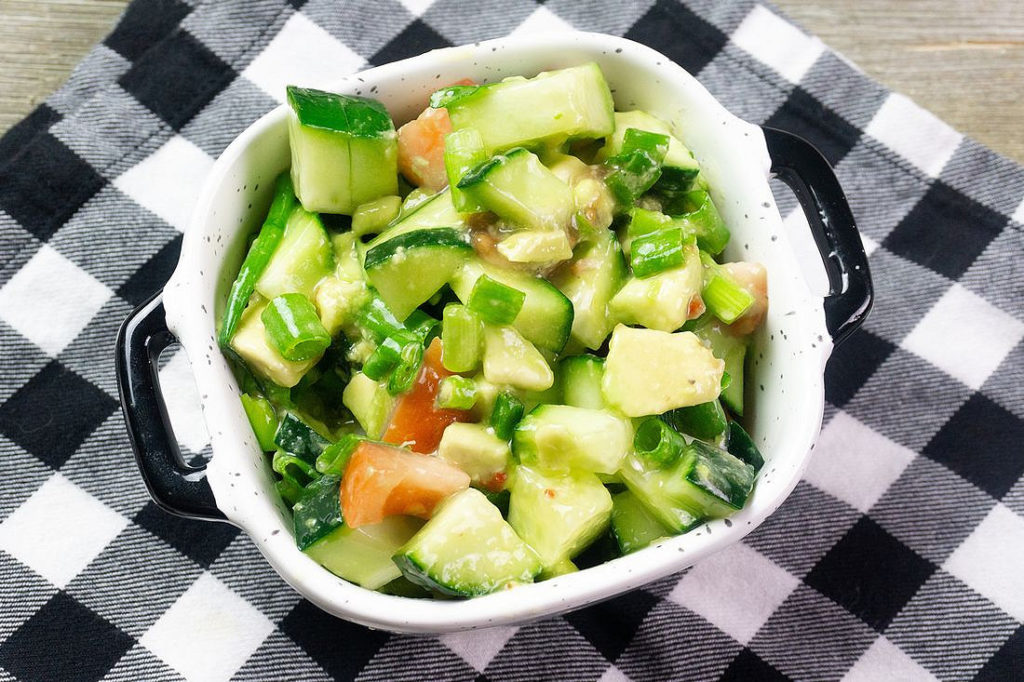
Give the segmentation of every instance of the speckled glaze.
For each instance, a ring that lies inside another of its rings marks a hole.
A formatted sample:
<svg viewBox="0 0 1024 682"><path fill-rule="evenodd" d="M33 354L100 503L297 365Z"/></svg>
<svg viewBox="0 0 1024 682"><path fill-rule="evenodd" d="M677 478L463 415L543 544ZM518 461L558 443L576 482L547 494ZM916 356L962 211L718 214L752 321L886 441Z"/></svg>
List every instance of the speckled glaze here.
<svg viewBox="0 0 1024 682"><path fill-rule="evenodd" d="M238 398L239 389L215 342L215 322L242 257L246 236L258 226L270 200L274 178L289 165L285 107L279 107L256 122L228 147L212 169L185 236L180 262L164 293L167 322L191 358L214 453L207 472L219 509L253 538L271 565L301 594L331 614L372 627L398 632L436 633L523 622L567 611L625 592L682 569L746 536L780 505L799 481L820 428L823 406L823 366L833 346L825 328L821 297L808 289L768 185L770 162L761 130L732 116L690 75L657 52L631 41L599 34L573 33L532 37L512 37L436 51L343 78L334 85L339 92L371 96L383 101L399 124L417 115L432 90L465 77L482 82L597 61L611 84L618 109L642 108L672 123L677 135L694 151L713 189L713 196L733 235L726 258L761 261L768 269L771 304L766 324L754 342L748 392L751 408L744 420L767 460L749 505L730 519L711 522L687 534L585 571L467 601L417 600L378 594L335 577L294 547L289 515L275 493L269 462L259 450Z"/></svg>

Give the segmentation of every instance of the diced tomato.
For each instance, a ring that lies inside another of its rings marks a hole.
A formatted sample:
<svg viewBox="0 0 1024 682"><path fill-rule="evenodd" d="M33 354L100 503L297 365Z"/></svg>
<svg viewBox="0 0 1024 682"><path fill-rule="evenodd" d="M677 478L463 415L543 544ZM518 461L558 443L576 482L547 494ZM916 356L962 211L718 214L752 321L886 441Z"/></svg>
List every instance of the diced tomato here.
<svg viewBox="0 0 1024 682"><path fill-rule="evenodd" d="M435 402L441 380L452 374L443 367L441 360L442 352L440 339L435 338L425 353L419 377L411 390L399 397L382 441L399 445L405 445L415 452L430 453L436 450L446 427L454 422L471 420L471 412L465 410L437 409Z"/></svg>
<svg viewBox="0 0 1024 682"><path fill-rule="evenodd" d="M733 334L741 336L749 334L756 330L762 322L767 312L768 306L767 277L765 267L759 263L745 262L725 263L723 266L736 281L755 297L755 302L743 315L730 325L730 330Z"/></svg>
<svg viewBox="0 0 1024 682"><path fill-rule="evenodd" d="M688 306L687 319L691 320L699 317L706 311L706 307L701 296L699 294L692 297Z"/></svg>
<svg viewBox="0 0 1024 682"><path fill-rule="evenodd" d="M427 107L417 118L400 127L398 131L398 164L400 172L410 183L433 192L439 191L447 185L447 175L444 164L444 138L453 129L446 109ZM472 81L464 79L452 85L473 85Z"/></svg>
<svg viewBox="0 0 1024 682"><path fill-rule="evenodd" d="M353 528L376 523L391 515L410 515L426 519L430 518L436 505L451 494L468 488L471 478L458 468L441 459L371 442L362 442L353 453L346 467L340 490L340 502L345 523Z"/></svg>

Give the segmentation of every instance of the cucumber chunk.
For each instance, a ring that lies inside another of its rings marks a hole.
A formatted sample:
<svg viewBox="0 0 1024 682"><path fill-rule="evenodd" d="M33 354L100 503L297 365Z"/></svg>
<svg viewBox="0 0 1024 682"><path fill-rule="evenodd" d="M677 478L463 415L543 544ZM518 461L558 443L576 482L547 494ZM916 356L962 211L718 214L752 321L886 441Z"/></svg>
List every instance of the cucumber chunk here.
<svg viewBox="0 0 1024 682"><path fill-rule="evenodd" d="M373 380L361 372L355 372L342 394L342 402L352 413L369 438L375 439L380 437L383 433L395 402L394 398L388 391L385 384Z"/></svg>
<svg viewBox="0 0 1024 682"><path fill-rule="evenodd" d="M421 202L410 212L401 214L398 219L376 237L367 244L367 251L403 234L424 229L439 228L464 229L464 221L453 205L450 191L446 188Z"/></svg>
<svg viewBox="0 0 1024 682"><path fill-rule="evenodd" d="M296 544L300 550L304 550L342 525L343 521L339 498L340 476L322 476L307 485L298 501L293 505L293 525Z"/></svg>
<svg viewBox="0 0 1024 682"><path fill-rule="evenodd" d="M535 146L544 143L560 143L570 139L604 137L613 133L615 126L612 95L601 71L596 62L544 73L530 79L513 79L461 91L460 96L434 105L447 107L454 129L475 128L480 132L485 147L490 154L518 146Z"/></svg>
<svg viewBox="0 0 1024 682"><path fill-rule="evenodd" d="M557 353L563 349L569 337L573 321L573 304L554 286L545 280L525 273L495 267L476 259L468 261L453 277L450 284L457 297L464 303L468 302L477 279L484 274L501 283L524 292L526 296L521 310L512 325L526 339L539 348Z"/></svg>
<svg viewBox="0 0 1024 682"><path fill-rule="evenodd" d="M566 475L548 475L526 466L520 466L516 470L511 489L508 522L517 533L537 554L546 573L563 562L571 559L607 530L612 512L612 500L608 491L597 477L590 473L577 473Z"/></svg>
<svg viewBox="0 0 1024 682"><path fill-rule="evenodd" d="M291 413L287 413L281 421L277 429L274 439L275 444L279 449L302 458L309 464L314 464L318 455L331 443L299 417Z"/></svg>
<svg viewBox="0 0 1024 682"><path fill-rule="evenodd" d="M406 232L368 249L364 263L367 276L397 318L402 321L413 311L435 294L471 256L473 251L462 231L450 228L435 228Z"/></svg>
<svg viewBox="0 0 1024 682"><path fill-rule="evenodd" d="M297 384L305 373L316 363L317 358L301 361L287 361L268 340L261 316L267 304L266 300L250 303L243 314L236 331L230 343L231 347L244 361L253 372L281 387L289 388Z"/></svg>
<svg viewBox="0 0 1024 682"><path fill-rule="evenodd" d="M697 325L693 330L696 335L710 347L713 354L724 362L724 371L728 372L732 381L721 393L721 401L736 415L744 416L744 391L745 359L748 341L747 337L735 336L719 322L711 320L705 323Z"/></svg>
<svg viewBox="0 0 1024 682"><path fill-rule="evenodd" d="M645 547L660 539L668 537L670 532L639 500L629 489L613 496L613 507L611 517L612 531L622 553L627 554Z"/></svg>
<svg viewBox="0 0 1024 682"><path fill-rule="evenodd" d="M543 355L512 326L485 324L484 332L483 373L488 382L499 384L506 384L529 391L543 391L552 387L554 383L554 374Z"/></svg>
<svg viewBox="0 0 1024 682"><path fill-rule="evenodd" d="M368 589L375 590L401 577L401 572L392 559L393 555L416 534L423 524L421 520L406 516L391 516L376 524L362 526L355 529L343 524L318 542L304 550L306 554L336 575Z"/></svg>
<svg viewBox="0 0 1024 682"><path fill-rule="evenodd" d="M452 496L439 505L430 521L395 554L394 560L405 576L413 582L449 595L467 597L485 594L517 584L531 582L541 569L541 564L535 552L522 540L502 517L498 509L478 490L469 488Z"/></svg>
<svg viewBox="0 0 1024 682"><path fill-rule="evenodd" d="M397 134L387 110L378 102L364 98L290 86L287 90L287 98L292 111L289 121L289 134L292 157L292 177L297 197L307 211L351 215L359 205L382 196L398 194L397 175Z"/></svg>
<svg viewBox="0 0 1024 682"><path fill-rule="evenodd" d="M625 324L638 324L648 328L668 332L678 329L690 318L694 301L699 299L703 283L703 272L697 247L693 244L684 247L684 264L643 279L631 277L607 304L611 317Z"/></svg>
<svg viewBox="0 0 1024 682"><path fill-rule="evenodd" d="M632 448L632 429L629 422L605 411L560 405L542 404L530 412L516 427L512 447L521 464L552 472L565 472L572 470L605 474L615 473L626 455Z"/></svg>
<svg viewBox="0 0 1024 682"><path fill-rule="evenodd" d="M570 187L544 166L537 156L523 148L516 148L503 155L495 156L466 174L458 183L458 189L476 202L509 222L526 229L544 231L564 231L568 226L574 210L573 196Z"/></svg>
<svg viewBox="0 0 1024 682"><path fill-rule="evenodd" d="M572 303L574 310L571 333L572 338L585 347L595 350L599 349L615 324L609 310L609 303L627 279L627 266L618 241L610 230L597 230L593 240L579 246L570 266L565 268L552 282Z"/></svg>
<svg viewBox="0 0 1024 682"><path fill-rule="evenodd" d="M724 365L692 332L671 333L646 329L636 329L620 325L613 331L605 364L602 388L605 400L630 418L664 413L675 408L695 405L716 399L719 395Z"/></svg>
<svg viewBox="0 0 1024 682"><path fill-rule="evenodd" d="M320 280L330 274L334 264L332 245L319 216L297 206L289 216L282 239L255 286L256 291L269 300L286 293L300 293L312 299L315 287Z"/></svg>
<svg viewBox="0 0 1024 682"><path fill-rule="evenodd" d="M483 145L483 141L478 131L472 128L465 128L448 134L445 139L444 163L454 206L461 212L475 212L483 210L481 206L457 187L463 176L469 171L486 160L487 156Z"/></svg>
<svg viewBox="0 0 1024 682"><path fill-rule="evenodd" d="M560 364L559 373L562 384L563 401L566 405L591 409L603 409L607 406L604 399L601 388L601 382L604 372L604 359L587 354L565 358Z"/></svg>
<svg viewBox="0 0 1024 682"><path fill-rule="evenodd" d="M601 162L622 152L625 131L630 128L661 134L669 136L669 144L662 168L662 175L654 188L669 193L685 192L690 189L700 170L699 165L692 153L674 134L667 123L643 111L638 110L626 112L614 112L615 131L606 141L605 146L598 152L596 161Z"/></svg>

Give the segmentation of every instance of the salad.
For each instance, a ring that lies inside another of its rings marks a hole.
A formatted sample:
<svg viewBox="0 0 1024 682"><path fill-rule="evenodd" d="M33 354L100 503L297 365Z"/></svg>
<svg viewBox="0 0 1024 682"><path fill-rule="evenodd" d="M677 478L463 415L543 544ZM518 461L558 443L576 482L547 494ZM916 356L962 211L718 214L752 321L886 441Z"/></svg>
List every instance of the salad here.
<svg viewBox="0 0 1024 682"><path fill-rule="evenodd" d="M597 63L479 85L466 81L436 91L420 116L397 129L385 106L372 99L289 86L291 168L277 179L272 203L243 260L221 317L218 339L236 371L253 434L270 462L281 501L291 512L297 547L336 575L366 588L406 596L471 597L568 573L635 551L743 508L763 459L739 421L744 413L744 362L749 340L767 310L766 272L759 264L720 262L730 236L697 161L667 123L644 111L615 111L611 92Z"/></svg>

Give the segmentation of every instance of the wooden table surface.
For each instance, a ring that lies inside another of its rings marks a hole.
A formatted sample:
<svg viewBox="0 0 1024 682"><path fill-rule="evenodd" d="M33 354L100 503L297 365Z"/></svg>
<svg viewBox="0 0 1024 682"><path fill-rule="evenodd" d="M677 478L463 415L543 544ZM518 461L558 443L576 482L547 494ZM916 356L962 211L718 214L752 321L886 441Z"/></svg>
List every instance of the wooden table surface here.
<svg viewBox="0 0 1024 682"><path fill-rule="evenodd" d="M907 94L955 127L1001 153L1024 163L1024 104L1020 101L1024 83L1024 0L774 0L782 10L889 87ZM111 29L128 0L0 0L0 132L10 127L63 82L74 65Z"/></svg>

